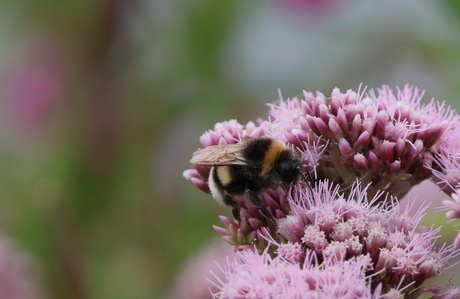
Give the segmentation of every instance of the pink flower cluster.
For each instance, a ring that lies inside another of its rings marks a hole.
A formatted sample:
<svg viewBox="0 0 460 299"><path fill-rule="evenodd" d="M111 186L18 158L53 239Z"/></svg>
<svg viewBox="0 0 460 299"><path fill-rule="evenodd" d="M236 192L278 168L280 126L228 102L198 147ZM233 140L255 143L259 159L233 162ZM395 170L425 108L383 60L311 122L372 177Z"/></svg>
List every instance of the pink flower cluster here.
<svg viewBox="0 0 460 299"><path fill-rule="evenodd" d="M314 255L308 252L305 262L301 266L297 263L286 260L279 256L274 258L267 254L258 255L250 251L243 251L238 254L242 261L228 262L227 268L223 270L225 281L217 281L220 291L214 294L214 298L375 298L379 298L380 292L378 291L373 294L370 283L363 270L369 262L369 257L357 258L339 263L329 260L319 267L315 266L317 262Z"/></svg>
<svg viewBox="0 0 460 299"><path fill-rule="evenodd" d="M367 95L356 93L350 90L343 94L336 87L329 98L318 92L315 97L312 93L304 92L304 100L294 99L283 102L278 106L271 105L271 123L268 127L269 135L300 148L301 143L315 141L325 146L318 160L317 173L317 180L327 179L346 188L358 179L365 185L373 183L368 192L372 195L382 190L396 196L402 196L414 185L431 176L431 168L437 148L442 142L441 137L447 131L452 131L460 117L450 109L438 104L433 100L426 105L421 102L422 95L416 88L405 85L395 96L387 86L377 90L377 94L371 90Z"/></svg>
<svg viewBox="0 0 460 299"><path fill-rule="evenodd" d="M370 258L366 270L368 275L373 274L371 279L373 286L382 285L382 291L388 292L392 289L404 288L405 293L420 286L426 279L437 275L449 268L448 261L454 257L460 255L460 250L456 249L453 245L436 248L434 243L439 236L440 228L436 229L432 227L420 227L419 223L427 206L421 207L413 217L409 216L409 209L402 211L397 201L392 199L376 204L379 194L372 198L368 198L367 187L362 188L359 182L353 185L348 195L339 192L337 187L333 188L328 182L320 182L314 190L313 196L306 190L297 187L289 201L291 208L291 212L285 219L280 219L278 233L288 240L288 244L299 244L298 251L291 250L286 257L281 243L276 253L288 259L293 255L300 262L304 261L308 251L314 251L319 262L332 257L338 261L342 261L366 256Z"/></svg>
<svg viewBox="0 0 460 299"><path fill-rule="evenodd" d="M241 260L228 261L226 265L221 269L223 273L214 273L214 284L219 290L213 293L213 298L230 298L234 299L253 298L323 298L352 299L356 298L369 299L388 299L417 298L422 294L430 292L435 294L432 299L460 298L460 290L452 285L448 285L442 294L443 285L437 283L422 287L411 293L402 287L392 288L387 291L383 291L383 284L373 285L372 276L366 274L370 261L368 256L354 257L345 261L338 261L333 258L326 258L320 265L312 251L306 250L306 260L302 263L289 261L280 256L272 257L266 253L260 255L250 251L236 252Z"/></svg>
<svg viewBox="0 0 460 299"><path fill-rule="evenodd" d="M407 210L401 212L398 200L414 186L424 180L431 178L455 201L444 201L450 218L460 218L460 134L459 115L449 107L434 100L424 104L417 88L406 86L395 94L386 86L366 93L349 91L342 93L336 87L328 98L322 93L303 92L304 99L294 98L271 106L269 119L243 125L234 120L217 124L214 129L205 133L200 139L203 147L241 142L245 136L266 136L281 140L300 153L307 168L314 175L313 192L300 184L287 193L280 188L263 190L259 197L275 219L267 219L244 199L236 197L241 217L240 221L221 216L224 227L213 227L226 241L239 250L254 250L261 255L259 263L274 265L276 269L267 270L267 279L277 280L278 264L286 263L302 272L302 278L310 271L322 271L329 266L349 267L349 261L359 261L362 269L357 278L366 286L359 289L366 293L366 287L370 293L362 298L398 298L403 295L414 299L427 290L435 294L435 298L447 298L459 290L451 286L442 296L438 285L421 286L426 279L438 275L449 267L449 260L460 254L460 236L454 245L437 248L433 245L439 236L439 228L419 226L425 207L410 217ZM242 273L250 273L254 279L245 279L245 283L254 283L253 288L263 288L264 283L246 268L251 263L247 259L242 265L227 268L227 282L220 281L221 291L217 298L244 298L238 286ZM195 165L194 169L186 170L183 175L202 190L208 192L209 167ZM319 292L317 283L303 290ZM237 276L231 280L231 270ZM284 291L291 291L292 283ZM368 261L362 268L363 260Z"/></svg>

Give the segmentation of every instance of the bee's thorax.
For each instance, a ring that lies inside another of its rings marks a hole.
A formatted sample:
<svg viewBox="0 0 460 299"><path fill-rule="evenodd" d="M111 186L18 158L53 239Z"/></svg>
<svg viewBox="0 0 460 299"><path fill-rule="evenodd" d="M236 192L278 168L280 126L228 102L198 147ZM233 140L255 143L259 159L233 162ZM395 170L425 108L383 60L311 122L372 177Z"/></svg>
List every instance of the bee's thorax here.
<svg viewBox="0 0 460 299"><path fill-rule="evenodd" d="M260 173L261 177L265 177L273 170L274 166L280 155L286 148L285 144L281 141L279 140L273 139L265 153L262 165L262 169Z"/></svg>

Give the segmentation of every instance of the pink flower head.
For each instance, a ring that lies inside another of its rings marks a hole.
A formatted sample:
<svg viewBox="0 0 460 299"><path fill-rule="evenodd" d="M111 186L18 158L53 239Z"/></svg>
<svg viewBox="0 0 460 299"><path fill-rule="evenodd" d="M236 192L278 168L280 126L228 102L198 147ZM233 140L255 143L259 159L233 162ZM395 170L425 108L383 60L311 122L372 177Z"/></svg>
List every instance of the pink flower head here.
<svg viewBox="0 0 460 299"><path fill-rule="evenodd" d="M453 110L432 100L429 104L422 104L421 99L423 94L416 88L407 85L395 95L387 85L377 90L377 94L372 90L366 94L354 92L350 90L343 94L336 87L329 98L318 91L315 97L312 93L304 92L304 101L297 98L281 102L279 106L272 106L271 115L271 122L267 129L272 135L297 145L314 141L325 146L316 169L318 173L318 179L328 179L344 188L349 187L357 177L366 184L371 181L373 186L367 189L371 196L382 190L387 190L390 194L400 196L404 194L414 185L429 177L432 173L429 169L441 137L446 130L451 130L459 119Z"/></svg>
<svg viewBox="0 0 460 299"><path fill-rule="evenodd" d="M409 207L403 210L395 199L389 197L386 202L375 204L380 199L380 194L376 194L373 198L369 198L367 190L368 186L363 188L359 182L355 182L347 194L340 191L338 186L334 186L326 181L317 183L312 195L310 190L298 187L287 198L288 205L282 217L277 218L278 225L276 230L271 224L255 220L255 216L245 210L240 223L225 217L220 216L226 228L215 227L216 231L223 235L223 239L241 249L251 249L255 247L259 253L266 252L280 256L287 260L299 262L306 259L307 251L315 252L317 260L321 262L327 257L345 261L356 257L369 256L371 261L368 267L369 273L374 273L372 280L374 285L381 283L384 291L403 287L409 291L418 287L427 279L440 274L449 267L448 261L453 257L460 255L460 248L456 249L453 245L437 248L434 244L439 236L440 228L418 226L428 206L423 206L411 217Z"/></svg>
<svg viewBox="0 0 460 299"><path fill-rule="evenodd" d="M381 283L384 291L403 287L407 290L417 288L428 278L438 275L448 268L448 262L452 257L460 255L460 249L455 249L454 245L436 248L434 244L439 235L440 228L436 229L432 227L420 227L419 223L428 206L422 206L413 216L409 216L410 208L402 210L396 200L388 198L386 202L374 205L381 195L377 193L373 198L369 198L367 190L368 186L363 188L360 183L355 182L348 194L341 193L338 188L326 182L319 182L315 188L312 196L308 190L297 188L293 196L288 198L291 211L287 217L279 220L279 226L278 233L290 242L301 244L301 248L315 252L319 261L326 257L332 256L340 260L347 260L354 257L367 256L371 257L370 272L375 274L372 279L374 285Z"/></svg>
<svg viewBox="0 0 460 299"><path fill-rule="evenodd" d="M460 250L451 245L438 248L433 245L439 236L440 228L418 226L427 206L421 207L413 216L409 216L410 208L402 209L394 198L373 206L381 194L369 199L366 188L356 181L348 194L341 193L338 188L327 182L319 182L311 195L308 189L296 188L293 195L287 198L290 209L289 215L278 220L278 228L275 233L272 227L265 227L251 232L252 242L249 242L235 222L227 218L222 218L228 229L215 228L221 233L231 237L234 245L241 249L257 249L261 256L256 253L242 253L243 264L230 264L226 271L226 283L221 282L221 289L216 298L242 298L246 297L265 298L281 292L278 298L283 298L284 292L288 289L296 294L291 288L304 287L302 291L320 296L317 289L308 289L314 286L332 287L327 283L338 281L324 272L322 268L314 270L316 274L306 275L315 267L323 263L328 264L332 260L339 264L359 260L367 260L361 266L363 276L359 279L360 289L370 290L364 298L374 298L369 296L377 294L388 294L386 298L397 298L390 295L417 292L419 287L429 278L440 274L450 267L449 260L454 257L460 255ZM280 289L273 286L284 282L289 283ZM285 277L287 271L298 278L293 282L291 276ZM244 245L238 245L240 239L244 241ZM334 290L341 288L335 285ZM277 256L273 260L270 256Z"/></svg>

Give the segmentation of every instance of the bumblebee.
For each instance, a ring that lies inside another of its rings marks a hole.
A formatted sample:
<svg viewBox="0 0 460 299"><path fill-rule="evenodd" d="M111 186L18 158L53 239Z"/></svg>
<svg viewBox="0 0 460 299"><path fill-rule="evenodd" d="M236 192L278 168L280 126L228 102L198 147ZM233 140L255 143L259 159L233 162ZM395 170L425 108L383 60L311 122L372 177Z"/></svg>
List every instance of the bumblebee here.
<svg viewBox="0 0 460 299"><path fill-rule="evenodd" d="M245 197L250 203L261 211L263 215L269 219L274 218L258 196L263 188L283 187L286 191L287 186L297 183L300 177L308 184L306 179L301 169L302 163L301 157L288 147L281 140L265 137L256 138L246 137L242 142L234 144L210 146L199 150L194 153L190 162L194 164L202 165L211 167L208 183L212 195L219 204L224 204L232 207L232 212L235 219L240 220L238 206L233 197L238 196Z"/></svg>

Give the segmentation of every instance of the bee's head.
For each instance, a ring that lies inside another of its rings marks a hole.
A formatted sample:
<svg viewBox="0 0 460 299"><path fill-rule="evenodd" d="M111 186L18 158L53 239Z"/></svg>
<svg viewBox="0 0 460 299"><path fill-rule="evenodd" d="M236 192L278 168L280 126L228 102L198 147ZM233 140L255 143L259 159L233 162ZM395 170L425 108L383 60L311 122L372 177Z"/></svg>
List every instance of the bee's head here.
<svg viewBox="0 0 460 299"><path fill-rule="evenodd" d="M289 151L285 151L284 153L280 155L277 165L275 170L278 176L282 183L289 184L297 182L301 174L300 165L301 165L300 158L296 156L296 155Z"/></svg>
<svg viewBox="0 0 460 299"><path fill-rule="evenodd" d="M311 185L303 173L302 168L302 158L291 151L287 150L280 155L274 170L276 178L277 177L282 188L287 192L288 186L297 183L300 178L306 183L310 191L312 196L315 196ZM308 170L306 170L311 182L312 179Z"/></svg>

